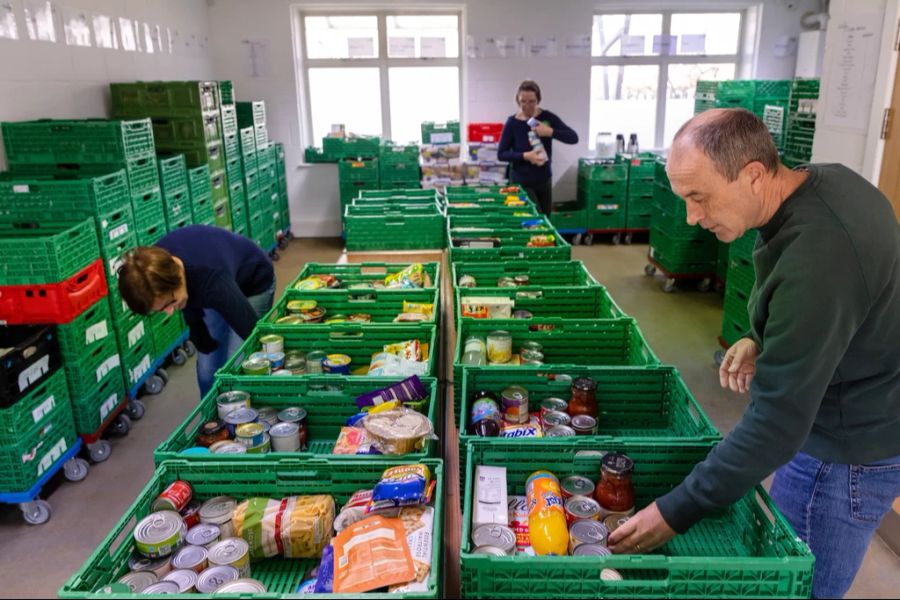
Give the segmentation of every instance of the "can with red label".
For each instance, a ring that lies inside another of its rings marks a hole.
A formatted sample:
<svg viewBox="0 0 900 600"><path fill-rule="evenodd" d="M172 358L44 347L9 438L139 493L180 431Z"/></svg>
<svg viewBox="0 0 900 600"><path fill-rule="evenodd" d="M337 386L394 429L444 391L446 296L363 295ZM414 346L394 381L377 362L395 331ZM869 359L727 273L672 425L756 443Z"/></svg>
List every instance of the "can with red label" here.
<svg viewBox="0 0 900 600"><path fill-rule="evenodd" d="M598 521L600 517L601 508L598 502L592 498L584 496L573 496L565 500L565 506L564 504L566 519L569 526L577 521L582 520L591 520Z"/></svg>
<svg viewBox="0 0 900 600"><path fill-rule="evenodd" d="M578 475L573 475L565 478L560 481L561 490L564 500L576 496L580 496L593 497L595 489L595 485L592 480L586 477Z"/></svg>
<svg viewBox="0 0 900 600"><path fill-rule="evenodd" d="M187 528L190 529L200 523L200 518L199 513L202 503L198 501L191 501L180 513L184 521Z"/></svg>
<svg viewBox="0 0 900 600"><path fill-rule="evenodd" d="M179 513L187 507L192 497L193 491L191 486L188 482L181 480L177 480L168 486L154 501L151 508L153 512L168 510L174 511Z"/></svg>

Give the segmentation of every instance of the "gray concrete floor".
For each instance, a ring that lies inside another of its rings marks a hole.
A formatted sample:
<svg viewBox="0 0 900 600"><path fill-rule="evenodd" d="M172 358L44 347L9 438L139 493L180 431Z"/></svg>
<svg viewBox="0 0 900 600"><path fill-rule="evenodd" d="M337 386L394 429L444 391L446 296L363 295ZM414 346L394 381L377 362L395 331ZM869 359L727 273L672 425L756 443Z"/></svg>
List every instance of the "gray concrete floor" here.
<svg viewBox="0 0 900 600"><path fill-rule="evenodd" d="M55 596L60 586L79 569L141 490L153 470L152 450L180 424L197 400L193 358L186 366L169 368L170 382L160 395L146 398L148 410L144 419L136 423L129 436L113 441L113 454L107 462L93 466L87 479L80 483L63 482L49 498L54 515L48 523L35 527L24 524L16 507L0 504L0 535L4 541L0 553L0 597L42 598ZM596 278L603 283L623 310L636 317L646 337L663 362L677 365L688 385L718 428L727 433L737 422L746 404L745 398L719 389L713 356L722 316L721 296L714 293L699 293L688 288L669 295L660 290L661 279L643 276L645 245L621 246L575 247L573 257L585 261ZM900 561L878 537L871 546L848 598L900 598ZM275 265L280 289L296 275L305 262L336 262L342 248L338 240L295 240Z"/></svg>

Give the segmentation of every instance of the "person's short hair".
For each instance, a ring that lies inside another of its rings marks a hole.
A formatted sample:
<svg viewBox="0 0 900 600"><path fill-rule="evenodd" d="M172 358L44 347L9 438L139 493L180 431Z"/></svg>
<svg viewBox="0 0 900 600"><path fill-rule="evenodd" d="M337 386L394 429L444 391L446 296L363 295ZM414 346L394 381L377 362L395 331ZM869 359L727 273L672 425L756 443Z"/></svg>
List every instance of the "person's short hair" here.
<svg viewBox="0 0 900 600"><path fill-rule="evenodd" d="M674 142L687 134L692 145L704 153L712 162L718 172L730 182L736 180L741 170L749 163L755 161L761 162L768 172L777 172L779 161L778 151L770 133L763 121L750 111L741 108L719 110L713 118L702 113L687 121L675 135Z"/></svg>
<svg viewBox="0 0 900 600"><path fill-rule="evenodd" d="M524 91L529 91L535 93L538 103L540 103L542 98L540 88L536 82L532 80L524 80L519 86L515 97L517 104L519 101L519 94Z"/></svg>
<svg viewBox="0 0 900 600"><path fill-rule="evenodd" d="M118 271L118 287L122 298L133 312L143 315L149 314L156 300L181 288L183 276L181 268L168 251L155 246L136 248L125 255L123 262Z"/></svg>

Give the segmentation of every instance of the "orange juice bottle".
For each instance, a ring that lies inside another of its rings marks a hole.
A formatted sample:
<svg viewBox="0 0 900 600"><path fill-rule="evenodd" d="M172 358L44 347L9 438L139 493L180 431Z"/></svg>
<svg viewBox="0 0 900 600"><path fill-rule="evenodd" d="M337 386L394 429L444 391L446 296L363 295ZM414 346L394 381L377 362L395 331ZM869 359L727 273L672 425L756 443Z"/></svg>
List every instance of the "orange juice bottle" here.
<svg viewBox="0 0 900 600"><path fill-rule="evenodd" d="M567 555L569 537L562 496L558 479L551 473L547 471L536 471L529 476L526 483L526 491L529 515L529 531L531 539L531 543L536 555Z"/></svg>

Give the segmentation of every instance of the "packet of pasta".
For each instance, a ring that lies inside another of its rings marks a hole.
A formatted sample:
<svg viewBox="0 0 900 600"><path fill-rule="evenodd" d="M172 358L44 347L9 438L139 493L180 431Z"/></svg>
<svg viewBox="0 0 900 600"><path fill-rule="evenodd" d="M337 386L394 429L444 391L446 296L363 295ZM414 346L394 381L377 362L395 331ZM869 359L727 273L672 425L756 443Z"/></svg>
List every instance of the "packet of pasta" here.
<svg viewBox="0 0 900 600"><path fill-rule="evenodd" d="M259 498L250 498L237 506L233 518L235 535L247 541L250 547L250 559L257 560L280 555L289 558L319 558L330 539L335 513L334 499L326 494L306 496L293 496L281 499Z"/></svg>
<svg viewBox="0 0 900 600"><path fill-rule="evenodd" d="M411 581L416 577L416 568L409 547L403 522L398 519L390 519L379 516L371 516L342 530L334 539L334 572L333 593L360 593Z"/></svg>

